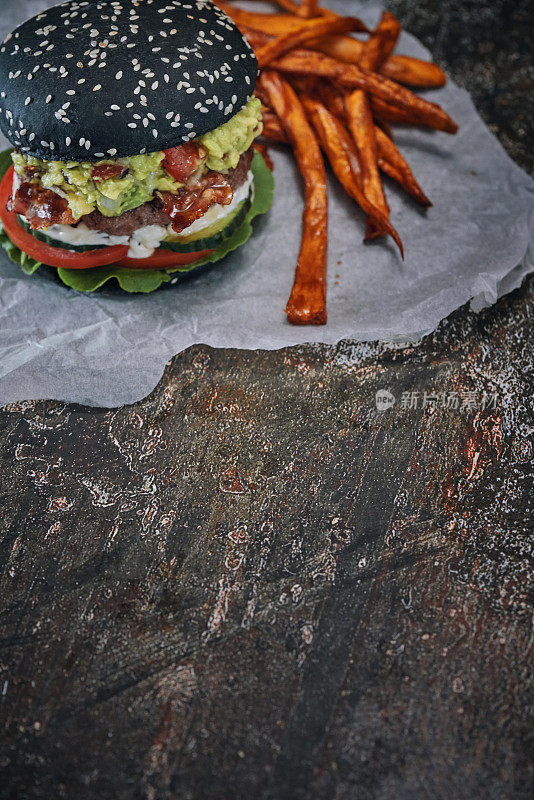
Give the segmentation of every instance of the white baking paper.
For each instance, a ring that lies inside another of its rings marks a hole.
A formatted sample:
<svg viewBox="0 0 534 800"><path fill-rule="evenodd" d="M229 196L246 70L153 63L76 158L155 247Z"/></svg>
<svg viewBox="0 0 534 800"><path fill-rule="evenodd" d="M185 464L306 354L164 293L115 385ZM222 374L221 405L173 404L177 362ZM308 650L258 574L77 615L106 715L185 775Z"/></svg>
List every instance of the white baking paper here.
<svg viewBox="0 0 534 800"><path fill-rule="evenodd" d="M0 250L0 404L26 399L49 398L108 407L135 402L153 390L171 356L196 343L229 348L272 349L308 342L335 343L341 339L370 340L400 338L417 339L435 329L440 320L469 300L476 311L494 302L502 291L514 289L533 266L534 183L508 156L480 119L467 93L451 82L443 89L425 94L442 105L461 126L458 135L399 128L395 139L434 206L425 213L391 184L386 185L392 220L404 242L406 261L402 262L392 241L364 244L365 219L353 202L330 180L328 324L322 327L292 327L287 323L283 309L289 294L299 246L302 205L301 182L290 151L272 147L276 184L274 205L268 215L255 221L255 232L247 244L212 270L181 285L167 286L150 295L130 295L108 288L91 295L80 294L58 284L44 268L30 277L23 274ZM47 5L46 0L3 0L0 31L2 37L15 25ZM342 12L359 13L372 26L379 18L379 6L332 0L331 6ZM410 35L403 33L397 51L428 59L428 51Z"/></svg>

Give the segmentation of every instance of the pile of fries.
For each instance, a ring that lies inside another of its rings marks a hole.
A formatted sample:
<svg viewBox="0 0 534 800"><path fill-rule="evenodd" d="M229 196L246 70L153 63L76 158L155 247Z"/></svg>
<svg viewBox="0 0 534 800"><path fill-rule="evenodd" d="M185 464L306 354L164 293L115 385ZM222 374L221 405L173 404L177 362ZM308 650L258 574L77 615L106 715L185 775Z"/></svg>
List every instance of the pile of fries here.
<svg viewBox="0 0 534 800"><path fill-rule="evenodd" d="M263 136L269 140L291 144L306 186L302 238L293 287L286 309L289 322L301 325L326 324L327 196L325 165L321 150L346 191L359 205L367 217L366 240L389 234L394 239L403 255L402 241L389 220L389 210L381 180L381 172L399 184L418 203L427 209L431 204L393 141L391 122L424 126L455 134L457 126L441 107L414 94L407 86L426 88L443 86L447 78L438 66L412 57L392 54L402 27L392 14L385 12L375 30L371 31L359 18L341 16L321 6L317 0L273 0L285 13L258 13L241 9L223 0L215 0L217 5L232 18L255 51L261 69L256 92L263 105ZM351 33L366 34L366 40L356 39Z"/></svg>

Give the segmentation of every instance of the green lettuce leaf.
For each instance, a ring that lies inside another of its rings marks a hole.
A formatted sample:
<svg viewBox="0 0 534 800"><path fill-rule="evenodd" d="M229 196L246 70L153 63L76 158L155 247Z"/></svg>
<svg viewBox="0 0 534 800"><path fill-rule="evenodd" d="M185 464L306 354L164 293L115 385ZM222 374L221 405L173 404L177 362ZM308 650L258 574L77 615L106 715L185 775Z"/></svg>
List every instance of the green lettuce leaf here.
<svg viewBox="0 0 534 800"><path fill-rule="evenodd" d="M11 155L13 151L13 148L0 152L0 179L3 177L11 165L12 163Z"/></svg>
<svg viewBox="0 0 534 800"><path fill-rule="evenodd" d="M252 233L252 221L255 217L268 211L272 203L274 187L274 182L272 174L261 155L255 151L251 167L254 178L254 197L243 223L207 257L191 264L164 270L142 270L122 268L111 265L79 270L58 268L56 273L64 284L78 291L89 292L96 290L110 280L116 280L121 288L127 292L144 293L152 292L162 284L170 281L174 274L179 277L207 264L216 262L246 242ZM26 274L33 274L42 264L33 260L12 243L0 223L0 244L6 251L10 259L19 265ZM0 153L0 180L11 164L11 150Z"/></svg>
<svg viewBox="0 0 534 800"><path fill-rule="evenodd" d="M22 251L10 240L0 221L0 244L6 252L11 261L20 266L27 275L31 275L42 265L41 262L36 261Z"/></svg>

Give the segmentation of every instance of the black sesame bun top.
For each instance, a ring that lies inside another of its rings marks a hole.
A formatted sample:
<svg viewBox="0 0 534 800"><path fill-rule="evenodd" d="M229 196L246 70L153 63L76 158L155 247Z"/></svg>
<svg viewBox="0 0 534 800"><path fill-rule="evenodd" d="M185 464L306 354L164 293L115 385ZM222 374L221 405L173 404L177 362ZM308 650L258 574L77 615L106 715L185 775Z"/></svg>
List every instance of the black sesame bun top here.
<svg viewBox="0 0 534 800"><path fill-rule="evenodd" d="M208 0L70 0L32 17L6 37L0 51L0 128L14 146L22 152L47 160L94 160L123 157L170 148L219 127L245 105L253 92L258 68L255 56L233 22Z"/></svg>

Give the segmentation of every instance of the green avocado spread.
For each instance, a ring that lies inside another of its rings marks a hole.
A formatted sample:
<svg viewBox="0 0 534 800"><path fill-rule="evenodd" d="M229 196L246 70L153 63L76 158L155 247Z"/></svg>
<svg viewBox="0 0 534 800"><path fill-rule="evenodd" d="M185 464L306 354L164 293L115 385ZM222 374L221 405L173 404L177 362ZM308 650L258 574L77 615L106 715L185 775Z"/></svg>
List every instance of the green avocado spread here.
<svg viewBox="0 0 534 800"><path fill-rule="evenodd" d="M237 166L240 157L251 145L253 141L262 132L262 125L261 102L257 97L252 97L245 107L221 126L197 139L208 152L206 163L208 169L223 173Z"/></svg>
<svg viewBox="0 0 534 800"><path fill-rule="evenodd" d="M97 209L105 216L116 216L150 201L157 191L177 192L183 185L166 172L163 163L166 155L162 150L151 153L113 160L107 159L98 162L46 161L14 152L12 156L16 172L27 181L29 173L32 180L59 193L66 198L73 216L77 219ZM207 133L195 140L204 148L206 155L203 169L225 173L236 166L240 157L249 147L262 130L261 113L261 102L253 96L245 107L218 128ZM103 164L112 164L124 167L122 176L101 180L92 180L93 167Z"/></svg>

